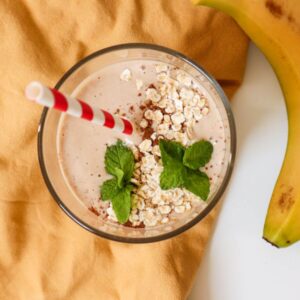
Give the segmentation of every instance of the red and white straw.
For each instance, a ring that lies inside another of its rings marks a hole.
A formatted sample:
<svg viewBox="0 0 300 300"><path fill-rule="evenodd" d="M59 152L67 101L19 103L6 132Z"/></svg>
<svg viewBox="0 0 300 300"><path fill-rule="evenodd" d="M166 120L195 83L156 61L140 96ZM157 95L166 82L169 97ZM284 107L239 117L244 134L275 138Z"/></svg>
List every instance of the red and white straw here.
<svg viewBox="0 0 300 300"><path fill-rule="evenodd" d="M104 110L97 108L93 107L85 102L81 100L66 95L55 89L50 88L37 81L32 82L26 87L25 94L27 98L47 107L56 109L66 113L73 116L85 119L95 124L101 125L118 131L130 135L133 133L133 126L131 122L126 119L112 114Z"/></svg>

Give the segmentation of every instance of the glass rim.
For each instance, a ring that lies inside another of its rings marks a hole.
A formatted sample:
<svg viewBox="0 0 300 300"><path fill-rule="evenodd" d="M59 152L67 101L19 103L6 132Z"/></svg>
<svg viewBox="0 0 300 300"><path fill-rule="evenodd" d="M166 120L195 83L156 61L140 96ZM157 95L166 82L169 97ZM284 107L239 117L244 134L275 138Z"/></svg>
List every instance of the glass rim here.
<svg viewBox="0 0 300 300"><path fill-rule="evenodd" d="M168 239L182 233L195 225L207 216L220 200L229 182L233 169L236 153L236 128L234 119L230 104L228 99L218 82L205 70L197 63L179 52L163 46L153 44L141 43L125 43L112 46L96 51L80 60L76 63L67 71L64 74L56 84L54 89L59 89L68 78L71 75L84 64L101 55L118 50L135 49L147 49L166 53L166 54L174 56L188 64L204 75L208 81L216 90L222 102L228 119L230 135L230 147L229 156L230 161L227 166L223 181L207 206L194 218L185 224L169 232L154 236L133 238L135 237L124 237L108 233L99 229L95 228L83 221L70 210L56 192L52 184L48 174L44 159L43 142L43 136L46 118L49 109L45 108L43 109L39 123L37 145L39 163L42 175L46 185L50 193L59 206L72 220L85 229L103 238L119 242L130 243L147 243L156 242Z"/></svg>

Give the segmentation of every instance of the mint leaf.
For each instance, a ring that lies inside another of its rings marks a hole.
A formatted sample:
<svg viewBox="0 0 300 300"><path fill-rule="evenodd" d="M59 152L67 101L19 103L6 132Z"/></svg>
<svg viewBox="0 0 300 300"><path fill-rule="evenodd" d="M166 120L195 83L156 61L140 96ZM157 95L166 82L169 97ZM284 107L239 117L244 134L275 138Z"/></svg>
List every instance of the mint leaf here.
<svg viewBox="0 0 300 300"><path fill-rule="evenodd" d="M204 173L198 170L194 170L187 168L185 168L184 179L183 177L184 181L183 186L188 190L198 196L203 200L207 200L210 190L210 182L208 176Z"/></svg>
<svg viewBox="0 0 300 300"><path fill-rule="evenodd" d="M189 168L194 170L198 169L208 163L211 158L213 150L213 145L208 141L203 140L198 142L197 142L187 148L184 154L183 160L183 164Z"/></svg>
<svg viewBox="0 0 300 300"><path fill-rule="evenodd" d="M161 188L165 190L168 189L182 186L183 182L183 175L184 167L182 163L184 152L184 147L180 144L176 142L172 141L164 140L160 140L159 145L164 169L160 176L160 184Z"/></svg>
<svg viewBox="0 0 300 300"><path fill-rule="evenodd" d="M183 176L184 169L183 165L179 165L174 168L171 166L164 167L164 169L160 176L160 187L164 190L165 190L177 187L181 187L183 184Z"/></svg>
<svg viewBox="0 0 300 300"><path fill-rule="evenodd" d="M182 164L182 161L184 154L185 149L180 143L172 141L166 140L159 140L159 146L161 153L162 161L164 166L171 164L178 163Z"/></svg>
<svg viewBox="0 0 300 300"><path fill-rule="evenodd" d="M118 140L116 144L108 147L105 154L105 167L107 172L112 175L116 176L118 180L118 186L121 187L125 185L131 179L134 169L134 157L132 151L119 140Z"/></svg>
<svg viewBox="0 0 300 300"><path fill-rule="evenodd" d="M107 180L104 182L100 188L101 194L101 198L103 201L110 200L120 191L120 188L118 186L117 180L116 178L112 178L114 179Z"/></svg>
<svg viewBox="0 0 300 300"><path fill-rule="evenodd" d="M127 185L126 187L121 189L112 199L112 206L117 218L119 223L123 224L127 222L130 214L131 208L131 193L133 186L131 185Z"/></svg>

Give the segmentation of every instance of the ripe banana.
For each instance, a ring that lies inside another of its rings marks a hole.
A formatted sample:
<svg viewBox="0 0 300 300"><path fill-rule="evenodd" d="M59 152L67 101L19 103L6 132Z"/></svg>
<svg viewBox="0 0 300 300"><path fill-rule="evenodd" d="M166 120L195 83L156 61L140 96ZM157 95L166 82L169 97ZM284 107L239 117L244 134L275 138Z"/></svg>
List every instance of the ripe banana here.
<svg viewBox="0 0 300 300"><path fill-rule="evenodd" d="M288 142L284 161L272 195L265 223L263 236L269 242L278 247L286 247L300 239L300 9L299 0L192 0L196 4L200 4L219 9L232 16L253 41L263 52L271 64L279 80L285 98L288 116Z"/></svg>

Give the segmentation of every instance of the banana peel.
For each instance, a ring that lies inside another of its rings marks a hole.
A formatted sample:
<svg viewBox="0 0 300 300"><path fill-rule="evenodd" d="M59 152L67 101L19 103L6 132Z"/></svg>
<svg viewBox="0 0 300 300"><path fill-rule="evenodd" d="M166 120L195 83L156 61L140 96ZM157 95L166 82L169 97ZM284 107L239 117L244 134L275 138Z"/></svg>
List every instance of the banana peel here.
<svg viewBox="0 0 300 300"><path fill-rule="evenodd" d="M299 0L192 0L196 5L204 5L218 9L232 16L240 26L265 55L271 64L276 74L283 92L285 99L288 117L288 141L285 155L282 167L274 189L272 195L265 222L263 236L265 240L278 247L286 247L300 240L300 4Z"/></svg>

